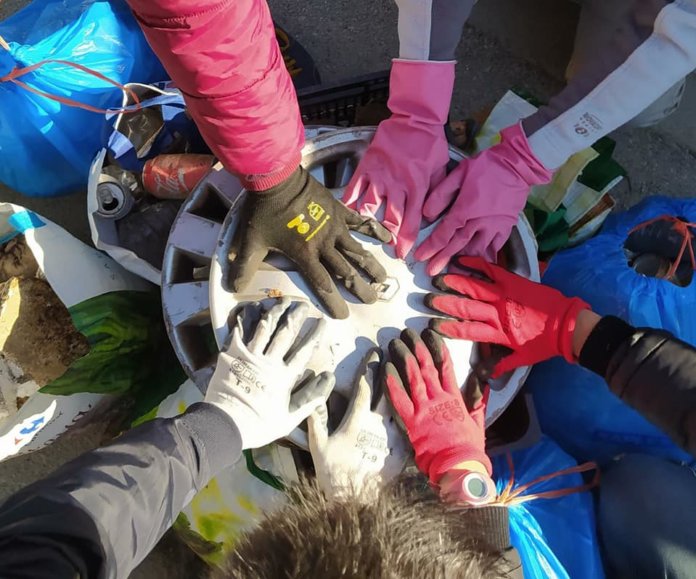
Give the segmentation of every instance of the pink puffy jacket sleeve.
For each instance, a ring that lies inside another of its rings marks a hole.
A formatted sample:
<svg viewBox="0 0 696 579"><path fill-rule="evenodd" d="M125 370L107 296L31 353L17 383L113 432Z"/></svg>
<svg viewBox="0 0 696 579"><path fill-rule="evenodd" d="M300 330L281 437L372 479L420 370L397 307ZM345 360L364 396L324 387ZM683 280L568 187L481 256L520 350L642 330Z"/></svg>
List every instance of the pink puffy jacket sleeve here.
<svg viewBox="0 0 696 579"><path fill-rule="evenodd" d="M252 190L264 190L285 180L298 166L304 141L304 134L295 91L276 40L270 12L265 0L127 0L152 48L164 65L176 85L184 94L188 109L207 143L226 168L240 178L246 187Z"/></svg>

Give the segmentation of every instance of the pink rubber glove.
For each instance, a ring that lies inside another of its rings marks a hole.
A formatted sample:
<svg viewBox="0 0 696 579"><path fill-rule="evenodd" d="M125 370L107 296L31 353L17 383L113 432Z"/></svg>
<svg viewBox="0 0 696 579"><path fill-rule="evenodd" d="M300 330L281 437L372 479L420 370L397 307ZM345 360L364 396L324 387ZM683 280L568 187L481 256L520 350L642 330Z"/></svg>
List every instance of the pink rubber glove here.
<svg viewBox="0 0 696 579"><path fill-rule="evenodd" d="M494 263L498 252L506 242L524 207L531 186L548 183L553 175L536 158L531 151L521 123L507 128L501 132L502 141L473 158L464 160L430 194L424 206L423 213L427 219L434 220L454 201L452 206L433 232L415 251L416 260L429 260L427 271L431 276L441 272L454 255L461 254L484 257Z"/></svg>
<svg viewBox="0 0 696 579"><path fill-rule="evenodd" d="M391 68L389 106L392 116L381 123L372 142L345 191L343 202L364 215L373 217L383 205L385 210L383 224L393 235L396 241L396 253L399 258L405 257L414 245L420 228L423 204L428 191L445 177L445 168L449 160L448 145L444 130L449 110L455 75L455 62L444 62L394 60Z"/></svg>

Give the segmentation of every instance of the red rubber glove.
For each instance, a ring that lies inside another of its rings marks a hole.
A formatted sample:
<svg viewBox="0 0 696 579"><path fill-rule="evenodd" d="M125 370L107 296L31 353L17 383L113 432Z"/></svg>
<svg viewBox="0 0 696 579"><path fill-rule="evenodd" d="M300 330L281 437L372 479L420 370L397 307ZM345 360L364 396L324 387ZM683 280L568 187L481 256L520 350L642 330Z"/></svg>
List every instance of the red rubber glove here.
<svg viewBox="0 0 696 579"><path fill-rule="evenodd" d="M494 368L493 377L497 377L518 367L529 365L562 355L570 363L578 362L573 352L573 335L578 314L591 306L578 298L568 298L553 288L536 283L476 257L461 257L456 260L460 267L471 270L474 275L487 277L489 281L461 274L444 274L433 279L433 285L448 294L427 294L425 302L428 307L456 319L432 319L429 326L441 334L449 337L498 344L511 349L512 353L501 360Z"/></svg>
<svg viewBox="0 0 696 579"><path fill-rule="evenodd" d="M457 384L450 355L442 338L432 330L425 330L420 338L414 330L403 330L400 339L393 340L389 347L391 362L385 365L384 381L391 403L403 423L415 452L415 461L419 469L428 476L432 484L437 485L449 469L468 461L475 461L483 465L490 476L492 470L490 461L485 451L485 415L487 395L474 394L468 398L472 401L468 410Z"/></svg>

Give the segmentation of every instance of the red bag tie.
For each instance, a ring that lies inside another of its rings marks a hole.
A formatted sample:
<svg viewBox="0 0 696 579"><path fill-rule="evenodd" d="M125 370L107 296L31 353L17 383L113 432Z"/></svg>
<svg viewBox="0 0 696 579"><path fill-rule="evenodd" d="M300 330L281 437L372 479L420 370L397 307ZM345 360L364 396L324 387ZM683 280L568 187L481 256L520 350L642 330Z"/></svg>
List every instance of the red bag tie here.
<svg viewBox="0 0 696 579"><path fill-rule="evenodd" d="M514 481L514 466L511 455L508 451L507 458L510 474L510 479L503 490L491 505L511 506L539 499L552 499L586 491L598 486L600 481L600 471L598 465L594 462L587 462L573 467L569 467L537 478L530 482L520 486L513 491ZM536 493L522 494L533 487L547 481L564 475L587 472L595 469L595 475L589 483L563 489L558 489Z"/></svg>
<svg viewBox="0 0 696 579"><path fill-rule="evenodd" d="M26 67L16 67L7 75L0 77L0 82L10 82L32 93L64 105L100 114L113 113L131 113L140 110L140 101L135 91L109 78L97 71L74 62L57 59L47 59ZM58 64L74 68L114 86L130 96L136 107L114 109L102 109L71 99L39 90L18 79L49 64ZM0 35L0 47L9 51L9 45Z"/></svg>
<svg viewBox="0 0 696 579"><path fill-rule="evenodd" d="M696 223L685 222L678 218L670 215L664 215L648 220L636 226L629 231L629 235L634 232L660 221L667 221L672 223L672 228L682 235L683 239L681 247L677 257L672 264L666 275L667 279L672 278L675 274L680 264L685 251L688 246L692 269L696 271L696 259L693 248L692 241L694 237L691 230L696 227Z"/></svg>

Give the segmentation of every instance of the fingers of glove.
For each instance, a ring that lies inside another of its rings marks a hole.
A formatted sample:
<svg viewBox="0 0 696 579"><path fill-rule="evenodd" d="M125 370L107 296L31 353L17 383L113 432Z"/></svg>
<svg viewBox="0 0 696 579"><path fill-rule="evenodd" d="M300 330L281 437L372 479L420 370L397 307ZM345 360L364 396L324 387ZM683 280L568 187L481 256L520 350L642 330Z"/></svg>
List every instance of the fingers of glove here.
<svg viewBox="0 0 696 579"><path fill-rule="evenodd" d="M282 359L287 355L296 340L309 313L309 305L304 302L296 302L292 308L286 310L287 314L284 319L270 339L270 343L266 350L266 354L270 357Z"/></svg>
<svg viewBox="0 0 696 579"><path fill-rule="evenodd" d="M322 452L325 448L327 444L329 435L328 430L328 410L326 404L318 406L309 416L307 425L308 429L308 439L310 451L314 456L314 452Z"/></svg>
<svg viewBox="0 0 696 579"><path fill-rule="evenodd" d="M414 255L415 259L419 261L424 261L430 259L442 250L453 238L457 232L459 226L454 219L445 216L428 237L418 246Z"/></svg>
<svg viewBox="0 0 696 579"><path fill-rule="evenodd" d="M400 339L394 339L389 345L389 350L392 362L398 370L403 383L410 393L410 397L416 408L422 403L427 401L428 398L425 384L418 361L406 343Z"/></svg>
<svg viewBox="0 0 696 579"><path fill-rule="evenodd" d="M454 256L461 252L463 248L466 248L473 233L475 236L475 230L469 226L465 226L457 231L449 244L445 246L435 255L431 258L428 264L427 271L430 275L436 275L443 271L451 262Z"/></svg>
<svg viewBox="0 0 696 579"><path fill-rule="evenodd" d="M326 328L327 324L325 319L319 317L306 334L300 337L299 342L296 347L289 351L286 357L286 363L294 368L303 369L307 367L311 358L318 346L321 338Z"/></svg>
<svg viewBox="0 0 696 579"><path fill-rule="evenodd" d="M366 249L347 232L336 240L336 247L342 253L354 264L363 270L374 281L380 283L386 280L386 271L372 253Z"/></svg>
<svg viewBox="0 0 696 579"><path fill-rule="evenodd" d="M485 219L476 219L471 221L471 227L477 231L467 244L461 248L461 253L468 256L478 256L484 258L489 247L497 232L490 227L490 222L496 217L492 217Z"/></svg>
<svg viewBox="0 0 696 579"><path fill-rule="evenodd" d="M407 199L405 190L396 188L388 192L385 202L385 209L384 218L382 221L383 225L393 234L394 238L398 236L404 219Z"/></svg>
<svg viewBox="0 0 696 579"><path fill-rule="evenodd" d="M249 351L259 355L264 355L266 349L269 345L272 337L277 328L281 318L292 304L290 298L284 298L264 312L256 327L256 330L253 337L248 344Z"/></svg>
<svg viewBox="0 0 696 579"><path fill-rule="evenodd" d="M493 264L498 263L498 256L508 239L510 235L503 233L498 233L493 239L487 248L484 254L484 258L488 261Z"/></svg>
<svg viewBox="0 0 696 579"><path fill-rule="evenodd" d="M355 209L359 199L366 189L369 183L369 179L367 175L361 172L359 165L358 168L350 180L344 191L344 194L342 200L345 205L351 209Z"/></svg>
<svg viewBox="0 0 696 579"><path fill-rule="evenodd" d="M360 214L368 216L374 219L376 215L383 203L383 190L381 186L373 182L371 182L367 187L365 192L361 199L358 202L357 209Z"/></svg>
<svg viewBox="0 0 696 579"><path fill-rule="evenodd" d="M244 233L242 231L239 243L239 250L234 260L230 262L227 280L227 286L231 291L238 292L246 288L266 257L268 253L268 248L261 244L244 237ZM245 230L240 226L241 231Z"/></svg>
<svg viewBox="0 0 696 579"><path fill-rule="evenodd" d="M399 372L396 367L391 361L384 365L383 378L384 388L391 404L395 411L404 423L409 423L414 414L414 405L405 387Z"/></svg>
<svg viewBox="0 0 696 579"><path fill-rule="evenodd" d="M392 237L391 233L383 226L373 219L368 217L365 217L341 205L342 210L341 214L348 228L352 231L366 235L383 243L387 243L391 241Z"/></svg>
<svg viewBox="0 0 696 579"><path fill-rule="evenodd" d="M452 360L448 349L443 339L439 334L432 330L427 329L422 332L422 337L432 357L433 362L439 373L442 389L451 394L456 395L460 394L459 386L456 377Z"/></svg>
<svg viewBox="0 0 696 579"><path fill-rule="evenodd" d="M467 161L462 161L459 165L430 192L423 207L423 214L428 220L433 221L450 205L460 190L466 173L466 165Z"/></svg>
<svg viewBox="0 0 696 579"><path fill-rule="evenodd" d="M245 304L230 316L230 332L223 345L222 351L226 352L233 355L240 353L250 353L247 344L253 337L261 316L262 307L259 301Z"/></svg>
<svg viewBox="0 0 696 579"><path fill-rule="evenodd" d="M407 198L403 218L401 222L399 230L396 236L396 243L395 248L396 254L399 259L404 259L412 249L418 237L419 232L422 219L422 199L415 194L412 199Z"/></svg>
<svg viewBox="0 0 696 579"><path fill-rule="evenodd" d="M293 428L298 425L320 406L325 404L335 384L335 377L333 373L329 372L323 372L310 380L291 396L289 408L290 410L290 417Z"/></svg>
<svg viewBox="0 0 696 579"><path fill-rule="evenodd" d="M440 313L451 316L464 321L476 321L486 323L498 329L501 329L498 310L493 305L483 302L449 294L438 294L430 293L425 296L424 301L426 306Z"/></svg>
<svg viewBox="0 0 696 579"><path fill-rule="evenodd" d="M480 279L468 275L458 274L444 274L436 276L432 280L432 285L438 289L450 295L454 293L476 300L480 302L493 303L498 302L506 296L501 295L501 287L495 285L485 280Z"/></svg>
<svg viewBox="0 0 696 579"><path fill-rule="evenodd" d="M340 280L347 290L364 303L374 303L377 299L377 292L362 278L358 272L341 254L338 250L331 249L322 254L322 260L327 270L335 277Z"/></svg>
<svg viewBox="0 0 696 579"><path fill-rule="evenodd" d="M415 257L420 260L429 259L428 265L426 269L429 275L435 275L441 272L449 263L452 257L462 249L468 242L470 237L476 232L470 228L465 226L458 229L452 228L443 220L438 226L431 236L423 242L416 252ZM440 228L446 224L446 230L441 235ZM426 248L427 242L432 244Z"/></svg>
<svg viewBox="0 0 696 579"><path fill-rule="evenodd" d="M510 342L506 334L502 331L480 322L474 322L458 321L443 319L431 319L428 326L433 330L444 336L456 339L462 339L477 342L499 344L505 346L509 346Z"/></svg>
<svg viewBox="0 0 696 579"><path fill-rule="evenodd" d="M349 406L346 413L346 427L349 429L357 425L365 416L371 412L371 404L374 396L375 382L379 376L379 366L381 362L380 349L372 348L363 359L359 368L359 375L354 384L354 388Z"/></svg>
<svg viewBox="0 0 696 579"><path fill-rule="evenodd" d="M401 339L415 356L420 368L420 375L425 385L425 390L426 394L429 399L434 399L443 389L440 383L439 374L434 362L430 351L418 333L411 329L407 329L401 332Z"/></svg>
<svg viewBox="0 0 696 579"><path fill-rule="evenodd" d="M336 319L344 319L348 317L349 313L348 307L333 281L321 262L312 256L312 261L300 261L296 262L299 270L307 281L315 295L330 316Z"/></svg>

